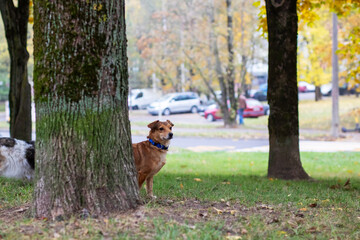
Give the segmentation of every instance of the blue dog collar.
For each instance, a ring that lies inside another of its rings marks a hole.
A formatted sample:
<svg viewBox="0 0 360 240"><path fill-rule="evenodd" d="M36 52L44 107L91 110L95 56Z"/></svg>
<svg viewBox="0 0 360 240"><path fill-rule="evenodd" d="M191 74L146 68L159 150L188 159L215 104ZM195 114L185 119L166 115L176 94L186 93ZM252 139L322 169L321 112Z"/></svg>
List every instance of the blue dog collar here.
<svg viewBox="0 0 360 240"><path fill-rule="evenodd" d="M160 149L164 150L168 150L168 147L165 146L159 143L155 143L151 138L149 138L149 142L153 145Z"/></svg>

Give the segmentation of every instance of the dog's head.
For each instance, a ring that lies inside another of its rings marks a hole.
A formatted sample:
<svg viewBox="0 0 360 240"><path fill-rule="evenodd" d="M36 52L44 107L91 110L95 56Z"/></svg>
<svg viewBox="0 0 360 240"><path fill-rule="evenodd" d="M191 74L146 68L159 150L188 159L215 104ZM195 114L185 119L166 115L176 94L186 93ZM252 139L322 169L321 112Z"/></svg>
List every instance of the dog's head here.
<svg viewBox="0 0 360 240"><path fill-rule="evenodd" d="M158 120L149 124L148 126L150 129L149 135L148 138L150 138L156 142L160 143L166 146L169 145L169 141L173 138L172 127L175 125L169 120L162 122Z"/></svg>

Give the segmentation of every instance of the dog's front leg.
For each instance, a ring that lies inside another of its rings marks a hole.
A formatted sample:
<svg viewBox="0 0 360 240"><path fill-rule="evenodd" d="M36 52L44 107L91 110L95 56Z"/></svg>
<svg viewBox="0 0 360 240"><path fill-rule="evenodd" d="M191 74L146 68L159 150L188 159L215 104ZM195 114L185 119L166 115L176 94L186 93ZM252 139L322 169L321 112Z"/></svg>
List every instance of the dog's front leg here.
<svg viewBox="0 0 360 240"><path fill-rule="evenodd" d="M138 181L139 189L141 189L142 185L144 182L146 178L146 175L139 172L138 175Z"/></svg>
<svg viewBox="0 0 360 240"><path fill-rule="evenodd" d="M155 198L157 197L153 195L153 176L150 177L149 176L146 180L146 184L147 194L150 198Z"/></svg>

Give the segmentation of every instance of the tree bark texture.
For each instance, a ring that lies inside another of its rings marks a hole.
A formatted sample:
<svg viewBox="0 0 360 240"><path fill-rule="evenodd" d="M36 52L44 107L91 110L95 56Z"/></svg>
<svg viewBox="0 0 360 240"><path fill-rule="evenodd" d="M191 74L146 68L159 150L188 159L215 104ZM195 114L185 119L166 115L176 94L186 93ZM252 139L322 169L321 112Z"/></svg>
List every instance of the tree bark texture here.
<svg viewBox="0 0 360 240"><path fill-rule="evenodd" d="M307 179L309 177L303 168L300 160L299 147L298 97L297 78L297 30L298 28L297 23L296 0L266 0L266 5L269 41L269 66L268 89L268 98L270 109L270 113L268 126L269 130L269 143L270 147L269 156L268 177L284 179Z"/></svg>
<svg viewBox="0 0 360 240"><path fill-rule="evenodd" d="M69 1L57 0L51 1L37 0L34 5L34 45L35 67L34 71L35 97L37 116L36 165L36 177L34 211L37 217L55 218L61 216L70 216L85 209L91 214L102 215L112 212L122 211L134 208L139 205L139 197L131 143L131 135L127 104L128 82L125 23L124 0L79 0Z"/></svg>
<svg viewBox="0 0 360 240"><path fill-rule="evenodd" d="M27 31L29 12L29 0L18 0L18 7L14 6L13 0L0 0L0 9L5 28L5 32L8 46L11 64L10 67L10 88L9 97L10 119L10 135L11 137L27 141L31 140L32 131L31 110L31 88L28 79L27 65L29 57L27 50Z"/></svg>

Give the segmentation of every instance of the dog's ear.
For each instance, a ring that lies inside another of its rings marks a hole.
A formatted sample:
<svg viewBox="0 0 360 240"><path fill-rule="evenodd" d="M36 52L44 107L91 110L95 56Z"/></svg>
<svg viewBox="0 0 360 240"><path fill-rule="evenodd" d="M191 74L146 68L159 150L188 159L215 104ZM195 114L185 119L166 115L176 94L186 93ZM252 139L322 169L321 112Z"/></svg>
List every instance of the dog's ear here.
<svg viewBox="0 0 360 240"><path fill-rule="evenodd" d="M153 129L156 127L159 122L159 120L153 122L149 124L148 123L148 128Z"/></svg>
<svg viewBox="0 0 360 240"><path fill-rule="evenodd" d="M174 126L174 124L169 120L166 121L172 126Z"/></svg>

